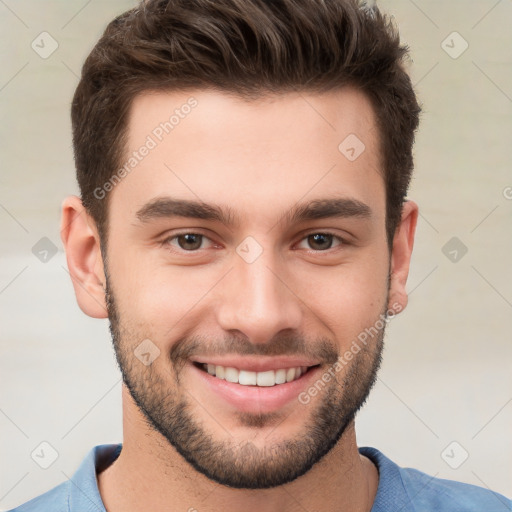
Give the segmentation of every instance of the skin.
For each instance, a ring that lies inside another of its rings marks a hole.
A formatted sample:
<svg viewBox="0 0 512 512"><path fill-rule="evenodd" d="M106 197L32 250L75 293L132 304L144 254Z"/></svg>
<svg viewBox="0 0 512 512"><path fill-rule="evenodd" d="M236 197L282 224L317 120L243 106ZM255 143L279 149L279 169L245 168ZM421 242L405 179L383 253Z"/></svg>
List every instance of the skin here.
<svg viewBox="0 0 512 512"><path fill-rule="evenodd" d="M213 91L143 93L132 102L127 154L140 147L155 128L192 95L199 103L110 193L107 262L101 253L97 228L75 195L65 199L62 209L62 237L79 307L89 316L102 319L117 312L113 327L114 344L123 372L123 448L118 460L97 476L100 493L108 511L134 510L264 511L318 510L370 511L378 485L378 472L372 463L358 453L353 419L349 417L343 431L333 429L352 400L361 402L372 384L371 369L376 369L384 330L367 344L306 406L294 399L272 414L243 414L207 388L186 363L186 354L205 355L239 344L238 355L296 354L290 340L303 342L300 346L327 371L332 361L326 354L342 356L365 328L373 326L385 310L399 312L407 306L406 285L418 212L415 202L405 202L390 254L385 229L385 191L378 148L378 132L371 104L363 94L349 87L326 94L288 94L247 102ZM200 426L215 445L230 449L231 459L202 457L199 451L190 453L205 467L195 468L147 418L136 403L142 401L167 412L180 398L187 406L189 425ZM135 213L151 200L164 195L230 207L240 222L229 226L214 220L168 217L141 223ZM370 207L370 215L309 220L297 223L277 222L298 203L333 197L351 198ZM334 408L323 436L332 442L328 449L313 444L313 460L307 465L300 451L285 450L286 442L301 442L318 422L327 401ZM221 470L236 467L247 484L260 471L273 468L276 485L260 480L259 488L232 488L221 483ZM146 338L160 350L160 355L147 368L133 357L133 350ZM337 147L352 132L366 145L358 159L350 162ZM188 232L204 234L202 245L194 254L180 247L176 238L162 245L164 239ZM249 264L235 250L248 235L255 239L264 252ZM315 245L307 236L324 232L335 234L331 245ZM303 467L303 474L292 476L294 467ZM360 403L351 406L354 413Z"/></svg>

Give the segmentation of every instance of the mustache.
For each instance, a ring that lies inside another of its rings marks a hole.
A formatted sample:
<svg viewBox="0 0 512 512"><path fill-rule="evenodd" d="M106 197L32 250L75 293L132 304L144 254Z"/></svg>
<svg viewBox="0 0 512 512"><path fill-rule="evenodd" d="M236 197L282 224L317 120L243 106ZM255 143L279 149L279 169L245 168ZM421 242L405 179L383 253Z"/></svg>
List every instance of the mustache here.
<svg viewBox="0 0 512 512"><path fill-rule="evenodd" d="M279 356L301 356L319 361L325 364L333 364L339 359L339 352L335 343L324 337L309 341L295 333L285 334L281 333L265 343L254 344L244 335L229 335L217 340L212 340L212 336L196 335L192 337L184 338L174 343L170 350L169 357L174 366L180 366L195 356L237 356L256 355L264 357Z"/></svg>

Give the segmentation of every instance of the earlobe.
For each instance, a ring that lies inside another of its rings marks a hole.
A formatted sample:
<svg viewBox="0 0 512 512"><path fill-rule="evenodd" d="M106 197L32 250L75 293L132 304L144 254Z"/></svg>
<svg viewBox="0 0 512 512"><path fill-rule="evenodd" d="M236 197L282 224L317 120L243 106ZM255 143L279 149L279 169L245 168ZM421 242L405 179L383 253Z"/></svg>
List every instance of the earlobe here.
<svg viewBox="0 0 512 512"><path fill-rule="evenodd" d="M85 210L79 197L75 196L69 196L62 202L61 233L61 238L65 248L68 267L79 307L86 314L94 318L108 318L104 289L105 277L98 233L94 221Z"/></svg>
<svg viewBox="0 0 512 512"><path fill-rule="evenodd" d="M395 232L393 243L391 258L389 300L388 309L396 313L400 312L407 306L408 298L406 287L413 247L418 214L418 205L414 202L409 200L404 203L402 210L402 214L400 223Z"/></svg>

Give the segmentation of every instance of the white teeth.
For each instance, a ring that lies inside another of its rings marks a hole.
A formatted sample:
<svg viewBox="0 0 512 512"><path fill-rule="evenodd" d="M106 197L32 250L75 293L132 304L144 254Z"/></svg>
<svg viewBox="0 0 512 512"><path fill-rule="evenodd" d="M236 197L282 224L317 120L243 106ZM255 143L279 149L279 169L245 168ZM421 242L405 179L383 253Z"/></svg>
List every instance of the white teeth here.
<svg viewBox="0 0 512 512"><path fill-rule="evenodd" d="M230 367L226 367L225 370L225 380L229 382L236 383L238 383L239 379L239 371L235 368Z"/></svg>
<svg viewBox="0 0 512 512"><path fill-rule="evenodd" d="M288 370L287 368L286 378L286 382L290 382L294 380L295 378L295 368L289 368Z"/></svg>
<svg viewBox="0 0 512 512"><path fill-rule="evenodd" d="M275 372L275 383L278 384L282 384L286 382L286 369L280 369Z"/></svg>
<svg viewBox="0 0 512 512"><path fill-rule="evenodd" d="M257 374L256 372L241 370L240 369L238 378L238 382L243 385L256 385L257 383Z"/></svg>
<svg viewBox="0 0 512 512"><path fill-rule="evenodd" d="M260 386L274 386L275 384L275 371L271 370L270 371L258 372L257 375L257 385Z"/></svg>
<svg viewBox="0 0 512 512"><path fill-rule="evenodd" d="M255 385L263 387L269 387L290 382L297 379L307 371L307 366L258 372L243 370L239 370L233 367L225 367L208 363L202 366L209 374L233 383L238 383L242 385Z"/></svg>
<svg viewBox="0 0 512 512"><path fill-rule="evenodd" d="M215 371L214 375L218 378L223 379L225 379L225 368L221 366L217 366L213 365L215 366Z"/></svg>

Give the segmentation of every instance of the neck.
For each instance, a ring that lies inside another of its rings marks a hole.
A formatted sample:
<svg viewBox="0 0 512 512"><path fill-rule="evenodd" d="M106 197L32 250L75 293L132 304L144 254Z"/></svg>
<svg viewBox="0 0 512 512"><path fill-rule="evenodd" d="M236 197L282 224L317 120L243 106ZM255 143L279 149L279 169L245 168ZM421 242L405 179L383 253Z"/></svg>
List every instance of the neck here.
<svg viewBox="0 0 512 512"><path fill-rule="evenodd" d="M124 436L123 447L117 460L105 470L98 475L98 485L103 502L109 512L129 512L141 510L151 510L155 512L170 512L180 510L205 512L255 510L263 512L289 512L299 509L308 510L370 512L378 486L378 472L374 465L358 452L353 422L346 430L334 448L305 474L290 483L269 489L255 490L235 489L217 484L196 470L157 432L148 427L143 416L123 385L123 424Z"/></svg>

